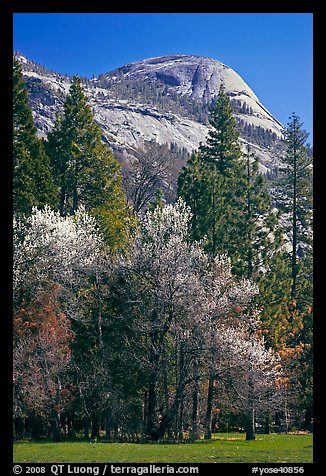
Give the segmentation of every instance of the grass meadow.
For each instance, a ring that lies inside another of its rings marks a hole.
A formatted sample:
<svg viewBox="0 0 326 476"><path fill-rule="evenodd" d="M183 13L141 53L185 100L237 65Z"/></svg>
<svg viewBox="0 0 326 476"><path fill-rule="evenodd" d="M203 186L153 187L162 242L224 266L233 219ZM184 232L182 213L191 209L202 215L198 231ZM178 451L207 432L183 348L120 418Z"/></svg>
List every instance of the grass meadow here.
<svg viewBox="0 0 326 476"><path fill-rule="evenodd" d="M193 443L163 444L112 443L101 441L96 442L74 441L56 443L48 442L41 442L21 441L15 442L13 451L15 463L112 463L244 463L313 463L313 435L299 434L287 435L279 434L257 435L255 441L245 441L245 434L233 433L219 433L213 435L213 439L208 441L204 440L199 440Z"/></svg>

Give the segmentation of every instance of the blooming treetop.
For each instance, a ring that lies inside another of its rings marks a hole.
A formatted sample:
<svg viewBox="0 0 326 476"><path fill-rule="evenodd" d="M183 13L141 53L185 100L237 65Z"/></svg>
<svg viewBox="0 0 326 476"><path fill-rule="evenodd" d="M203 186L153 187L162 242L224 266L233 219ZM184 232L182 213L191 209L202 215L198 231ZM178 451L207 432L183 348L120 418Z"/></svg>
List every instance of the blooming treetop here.
<svg viewBox="0 0 326 476"><path fill-rule="evenodd" d="M46 280L51 279L66 286L74 286L80 282L86 274L96 272L105 260L104 242L96 226L95 218L89 215L81 206L74 215L63 217L58 213L47 206L43 209L33 208L31 215L22 220L14 219L14 261L13 272L14 292L19 291L22 287L29 286L33 283L37 287L42 286Z"/></svg>

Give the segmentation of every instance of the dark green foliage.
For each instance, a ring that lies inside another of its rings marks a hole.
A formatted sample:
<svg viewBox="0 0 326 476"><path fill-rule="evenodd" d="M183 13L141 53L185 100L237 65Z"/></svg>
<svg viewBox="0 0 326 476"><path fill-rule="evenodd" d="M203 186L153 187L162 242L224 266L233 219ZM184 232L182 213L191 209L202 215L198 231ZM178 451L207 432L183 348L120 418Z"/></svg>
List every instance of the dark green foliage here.
<svg viewBox="0 0 326 476"><path fill-rule="evenodd" d="M276 349L295 343L295 334L301 324L300 317L292 315L289 295L291 284L289 272L291 263L283 249L284 230L280 223L280 214L273 206L265 178L259 171L259 162L250 148L241 157L235 120L232 114L232 108L228 98L222 89L211 116L211 124L213 128L207 139L207 145L201 146L200 152L191 156L179 177L179 193L190 207L192 211L192 237L196 240L204 239L206 248L213 254L226 253L231 259L233 270L237 275L253 279L261 290L255 302L261 311L262 330L269 345Z"/></svg>
<svg viewBox="0 0 326 476"><path fill-rule="evenodd" d="M208 226L209 248L213 255L227 253L234 264L237 258L237 244L239 237L239 226L241 219L241 191L240 187L244 169L242 161L236 120L233 114L233 109L229 98L225 93L222 85L215 106L210 115L210 124L212 128L209 132L205 146L201 145L199 149L207 168L208 174L208 185L210 192L210 213L206 213L209 220Z"/></svg>
<svg viewBox="0 0 326 476"><path fill-rule="evenodd" d="M95 187L102 185L98 183L98 174L101 163L98 159L99 152L102 152L101 133L99 128L94 121L82 89L81 83L78 78L74 78L69 94L64 105L64 114L58 117L53 130L48 136L47 150L50 156L57 183L60 189L60 200L59 207L62 215L73 213L77 208L81 203L89 208L93 198L98 199Z"/></svg>
<svg viewBox="0 0 326 476"><path fill-rule="evenodd" d="M81 79L74 77L72 83L71 88L64 104L63 114L58 116L53 131L48 135L47 150L50 157L57 185L60 191L59 208L62 215L74 213L80 204L96 215L99 224L112 250L126 246L135 222L122 188L122 178L120 174L120 164L113 158L112 151L101 141L101 131L93 117L92 112L82 88Z"/></svg>
<svg viewBox="0 0 326 476"><path fill-rule="evenodd" d="M312 357L312 323L313 274L312 225L312 209L313 205L312 184L312 155L307 143L308 134L302 127L300 117L293 113L290 117L285 136L285 153L281 158L282 164L277 197L286 219L285 228L290 246L288 252L289 270L288 275L291 281L291 287L288 298L292 305L291 314L292 321L297 319L299 325L295 330L291 344L293 346L297 345L300 350L297 362L296 384L302 389L297 403L301 404L305 412L305 428L309 429L311 425L312 409L312 370L313 366Z"/></svg>
<svg viewBox="0 0 326 476"><path fill-rule="evenodd" d="M178 178L178 193L186 202L190 207L192 212L191 227L192 238L195 240L201 240L207 231L206 221L208 220L209 200L208 190L209 182L209 177L207 173L206 166L199 153L194 152L188 160L186 165L181 171Z"/></svg>
<svg viewBox="0 0 326 476"><path fill-rule="evenodd" d="M291 280L289 275L290 263L286 254L282 249L272 255L268 262L268 268L259 277L259 295L257 298L261 311L260 315L261 325L261 331L264 335L267 346L272 348L277 351L284 348L293 342L295 333L298 328L298 317L294 320L291 314L290 302L288 297L291 289Z"/></svg>
<svg viewBox="0 0 326 476"><path fill-rule="evenodd" d="M30 212L33 206L54 205L56 197L56 189L53 183L49 160L45 152L44 146L42 141L36 137L36 128L33 121L33 116L28 104L28 98L20 64L16 58L14 58L13 67L13 204L15 213L26 213Z"/></svg>
<svg viewBox="0 0 326 476"><path fill-rule="evenodd" d="M234 167L241 155L239 143L239 134L237 130L237 126L236 121L233 115L233 110L229 98L226 94L222 85L215 106L211 111L209 123L212 127L208 134L206 145L200 145L200 151L204 160L208 163L214 164L217 172L226 177L231 177L235 175L236 170Z"/></svg>
<svg viewBox="0 0 326 476"><path fill-rule="evenodd" d="M241 220L239 223L239 239L237 248L239 257L233 268L237 274L251 278L258 282L261 275L269 271L269 265L275 253L279 252L282 241L281 236L281 230L278 225L279 219L279 214L276 210L272 210L271 198L267 186L265 178L259 171L259 164L258 159L252 152L248 145L246 154L244 154L245 172L242 180L241 189L241 198L243 211Z"/></svg>
<svg viewBox="0 0 326 476"><path fill-rule="evenodd" d="M291 271L292 281L291 298L296 300L305 294L304 288L309 285L309 278L311 278L311 258L308 257L311 253L312 231L312 158L307 147L306 142L309 135L302 128L301 118L293 113L290 118L286 132L285 142L286 152L281 158L283 165L281 169L281 177L278 184L279 185L278 202L287 219L287 223L286 230L289 236L291 247Z"/></svg>
<svg viewBox="0 0 326 476"><path fill-rule="evenodd" d="M192 232L195 239L205 239L205 247L212 255L228 253L231 258L235 256L238 237L238 227L241 199L239 192L239 185L244 172L239 143L239 136L229 97L225 94L223 86L221 88L215 106L211 112L210 121L212 128L209 132L206 145L200 145L199 154L192 156L181 173L179 180L179 194L191 208L193 213Z"/></svg>

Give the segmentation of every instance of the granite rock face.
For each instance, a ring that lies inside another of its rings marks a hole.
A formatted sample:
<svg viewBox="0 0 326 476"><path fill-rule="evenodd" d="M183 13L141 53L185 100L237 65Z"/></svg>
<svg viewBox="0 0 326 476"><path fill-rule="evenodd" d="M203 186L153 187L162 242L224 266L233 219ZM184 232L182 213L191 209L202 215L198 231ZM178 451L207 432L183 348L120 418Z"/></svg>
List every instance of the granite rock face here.
<svg viewBox="0 0 326 476"><path fill-rule="evenodd" d="M169 55L130 63L110 72L101 75L85 82L84 87L95 117L102 129L104 139L114 150L131 152L145 141L153 140L161 144L172 143L191 152L205 141L210 127L207 122L199 120L189 111L189 104L200 109L211 102L217 96L221 83L236 106L235 115L242 128L240 135L243 146L250 142L260 161L262 171L272 170L277 164L275 150L283 134L283 126L263 105L252 90L237 73L226 65L214 59L190 55ZM45 137L53 127L56 112L61 109L71 83L71 78L42 68L21 55L17 55L22 64L24 75L30 94L30 102L39 134ZM141 88L143 83L152 95L150 101ZM267 142L259 138L267 134L274 139ZM252 141L248 130L259 132ZM188 106L178 108L172 107L179 102ZM155 93L161 99L155 104ZM127 92L133 89L137 92L131 95ZM170 102L165 102L161 100L170 98Z"/></svg>
<svg viewBox="0 0 326 476"><path fill-rule="evenodd" d="M144 60L139 62L131 63L108 74L109 78L121 72L127 77L131 78L140 79L149 78L153 80L157 79L176 91L177 93L190 96L193 100L201 100L206 96L208 91L212 97L217 94L223 78L223 70L229 68L216 60L197 56L179 55L167 56Z"/></svg>

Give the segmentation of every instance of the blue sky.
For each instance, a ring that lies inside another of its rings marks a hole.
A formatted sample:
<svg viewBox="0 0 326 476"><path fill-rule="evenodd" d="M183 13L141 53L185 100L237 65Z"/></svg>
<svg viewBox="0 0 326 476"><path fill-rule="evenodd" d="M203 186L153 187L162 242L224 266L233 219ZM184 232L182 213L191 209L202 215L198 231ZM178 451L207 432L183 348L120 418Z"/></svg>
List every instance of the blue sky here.
<svg viewBox="0 0 326 476"><path fill-rule="evenodd" d="M242 77L272 114L285 125L292 111L300 116L306 130L311 134L308 141L312 141L313 49L313 13L69 13L15 13L13 47L33 60L61 73L82 75L88 77L109 71L126 63L151 57L169 54L193 54L214 58L228 65Z"/></svg>

